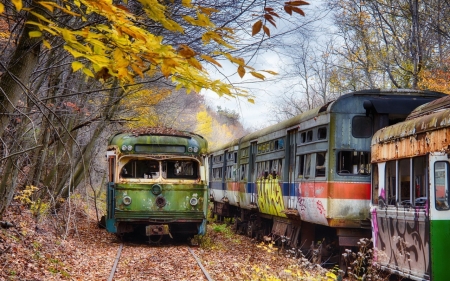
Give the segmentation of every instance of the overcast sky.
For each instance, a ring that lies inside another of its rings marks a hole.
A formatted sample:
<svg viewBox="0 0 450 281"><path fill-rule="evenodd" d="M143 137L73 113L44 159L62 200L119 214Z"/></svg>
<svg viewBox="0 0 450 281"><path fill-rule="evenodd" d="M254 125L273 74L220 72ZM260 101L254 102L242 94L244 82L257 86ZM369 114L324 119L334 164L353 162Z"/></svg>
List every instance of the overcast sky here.
<svg viewBox="0 0 450 281"><path fill-rule="evenodd" d="M203 91L202 93L205 97L209 105L215 109L219 106L223 109L233 110L239 113L241 122L245 128L252 129L260 129L276 123L276 119L273 110L274 104L280 100L279 96L289 91L289 87L292 82L287 79L278 80L283 77L285 65L290 63L279 54L269 51L258 54L259 55L252 60L258 63L251 65L259 70L270 70L279 73L276 77L269 74L265 74L267 78L265 82L255 78L247 73L242 80L236 73L236 67L221 61L223 67L220 71L227 74L228 78L237 86L242 88L249 89L254 98L254 104L250 103L245 99L241 98L236 99L224 97L220 97L215 93ZM322 1L316 1L312 0L308 1L311 5L304 9L306 14L305 19L300 16L300 20L306 20L312 18L310 9L316 9L316 13ZM207 70L214 79L221 79L221 74L214 69ZM276 32L281 30L280 23L277 22L277 29L271 29L271 33Z"/></svg>

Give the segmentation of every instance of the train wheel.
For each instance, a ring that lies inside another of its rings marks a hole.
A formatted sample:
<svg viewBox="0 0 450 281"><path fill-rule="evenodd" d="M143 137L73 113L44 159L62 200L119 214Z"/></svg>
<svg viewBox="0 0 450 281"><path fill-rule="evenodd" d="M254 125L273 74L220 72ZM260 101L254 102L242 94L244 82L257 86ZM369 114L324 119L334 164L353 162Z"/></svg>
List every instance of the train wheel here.
<svg viewBox="0 0 450 281"><path fill-rule="evenodd" d="M125 236L124 233L116 233L115 235L118 241L123 242L124 242L125 238L124 240Z"/></svg>
<svg viewBox="0 0 450 281"><path fill-rule="evenodd" d="M160 243L163 237L163 235L152 235L147 237L149 237L149 243L152 244L156 244ZM154 239L151 238L153 237Z"/></svg>
<svg viewBox="0 0 450 281"><path fill-rule="evenodd" d="M247 236L251 238L253 238L254 234L254 221L249 221L247 227Z"/></svg>

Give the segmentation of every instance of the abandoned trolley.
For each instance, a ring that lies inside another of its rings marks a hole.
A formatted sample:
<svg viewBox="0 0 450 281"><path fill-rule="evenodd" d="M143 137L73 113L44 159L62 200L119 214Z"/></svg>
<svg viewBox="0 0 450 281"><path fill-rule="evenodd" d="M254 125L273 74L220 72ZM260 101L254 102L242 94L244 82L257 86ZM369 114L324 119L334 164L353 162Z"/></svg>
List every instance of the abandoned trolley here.
<svg viewBox="0 0 450 281"><path fill-rule="evenodd" d="M120 234L131 232L144 232L148 236L159 237L176 235L190 237L197 234L201 235L205 233L207 212L207 186L204 162L204 155L207 150L207 143L204 138L196 134L164 128L147 128L116 134L110 139L107 151L107 158L109 165L109 178L107 186L107 204L106 227L109 232Z"/></svg>
<svg viewBox="0 0 450 281"><path fill-rule="evenodd" d="M214 213L219 216L237 216L237 226L251 236L269 236L278 241L286 241L286 246L310 249L314 247L313 253L338 259L346 247L357 247L360 237L370 237L370 222L369 218L371 169L370 164L370 146L373 133L379 129L404 120L412 110L421 105L444 96L440 93L410 90L365 90L340 96L336 100L287 120L250 134L229 143L213 151L210 155L210 195L214 203Z"/></svg>
<svg viewBox="0 0 450 281"><path fill-rule="evenodd" d="M384 268L395 274L414 280L429 280L440 281L449 280L448 263L447 259L450 248L450 201L449 197L450 175L450 97L446 96L417 108L412 112L406 121L380 130L374 135L372 142L372 202L371 206L372 226L372 232L375 250L375 260Z"/></svg>

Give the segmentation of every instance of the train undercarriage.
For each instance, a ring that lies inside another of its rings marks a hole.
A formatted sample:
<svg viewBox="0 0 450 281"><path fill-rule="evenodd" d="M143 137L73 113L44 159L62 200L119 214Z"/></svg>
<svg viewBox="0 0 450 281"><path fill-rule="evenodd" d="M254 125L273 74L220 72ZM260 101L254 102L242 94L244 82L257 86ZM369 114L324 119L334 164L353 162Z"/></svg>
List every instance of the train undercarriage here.
<svg viewBox="0 0 450 281"><path fill-rule="evenodd" d="M223 222L228 219L236 233L250 237L256 240L274 244L279 250L297 258L303 257L308 259L312 263L319 264L324 267L331 268L337 265L345 271L347 268L346 261L341 257L348 249L354 252L358 252L358 243L362 237L370 239L371 235L370 228L335 228L323 225L315 224L301 220L294 210L286 212L287 218L277 217L260 213L257 208L251 209L245 209L225 203L219 202L213 202L210 214L219 222Z"/></svg>

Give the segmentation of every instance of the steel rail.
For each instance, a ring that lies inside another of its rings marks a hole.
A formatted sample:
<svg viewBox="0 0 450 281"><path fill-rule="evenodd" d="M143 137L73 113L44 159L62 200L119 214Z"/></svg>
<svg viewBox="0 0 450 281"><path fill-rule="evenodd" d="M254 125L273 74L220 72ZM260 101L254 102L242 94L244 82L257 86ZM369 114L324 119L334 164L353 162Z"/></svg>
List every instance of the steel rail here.
<svg viewBox="0 0 450 281"><path fill-rule="evenodd" d="M207 271L201 263L200 259L197 257L190 247L188 247L188 251L190 252L197 262L203 273L207 279L209 281L214 281L214 279L212 279Z"/></svg>
<svg viewBox="0 0 450 281"><path fill-rule="evenodd" d="M121 254L123 247L123 243L121 243L117 253L115 259L111 272L109 276L108 281L112 281L118 264Z"/></svg>

